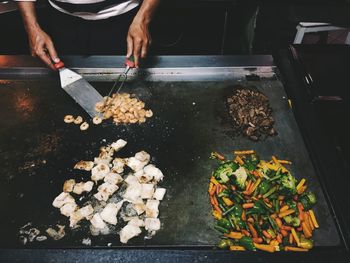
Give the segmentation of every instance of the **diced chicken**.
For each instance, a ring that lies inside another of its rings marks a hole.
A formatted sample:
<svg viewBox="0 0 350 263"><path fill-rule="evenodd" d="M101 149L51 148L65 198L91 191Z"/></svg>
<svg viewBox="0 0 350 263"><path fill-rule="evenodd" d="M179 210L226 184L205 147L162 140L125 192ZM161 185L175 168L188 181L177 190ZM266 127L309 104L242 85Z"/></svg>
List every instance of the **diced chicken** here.
<svg viewBox="0 0 350 263"><path fill-rule="evenodd" d="M65 236L65 232L64 230L65 226L61 225L57 225L58 229L58 231L56 231L56 230L52 228L48 228L46 231L46 232L52 239L57 240L58 240L64 237Z"/></svg>
<svg viewBox="0 0 350 263"><path fill-rule="evenodd" d="M133 209L138 213L136 214L140 215L145 212L145 205L143 201L141 199L141 202L138 202L133 204Z"/></svg>
<svg viewBox="0 0 350 263"><path fill-rule="evenodd" d="M145 167L144 168L144 173L148 176L150 176L157 182L161 181L163 178L163 174L159 168L158 170L158 168L151 164L150 164Z"/></svg>
<svg viewBox="0 0 350 263"><path fill-rule="evenodd" d="M142 231L141 231L140 227L128 224L121 230L119 236L120 234L120 242L123 243L127 243L129 239L130 239L141 234Z"/></svg>
<svg viewBox="0 0 350 263"><path fill-rule="evenodd" d="M63 192L55 198L52 204L53 206L57 208L61 208L64 205L68 203L75 203L75 201L73 197L68 193Z"/></svg>
<svg viewBox="0 0 350 263"><path fill-rule="evenodd" d="M73 191L74 186L76 183L74 179L68 179L70 180L66 180L64 183L63 188L63 192L64 192L68 193Z"/></svg>
<svg viewBox="0 0 350 263"><path fill-rule="evenodd" d="M75 203L67 203L61 207L60 210L61 214L67 217L70 217L71 214L79 208Z"/></svg>
<svg viewBox="0 0 350 263"><path fill-rule="evenodd" d="M96 165L101 164L109 165L113 158L112 157L102 158L99 157L95 157L94 160L94 162Z"/></svg>
<svg viewBox="0 0 350 263"><path fill-rule="evenodd" d="M158 231L160 228L161 224L159 219L157 218L146 218L145 221L145 229L149 231Z"/></svg>
<svg viewBox="0 0 350 263"><path fill-rule="evenodd" d="M145 163L145 166L150 160L150 156L147 152L143 151L141 151L135 154L135 158L144 163Z"/></svg>
<svg viewBox="0 0 350 263"><path fill-rule="evenodd" d="M90 161L84 161L82 160L78 162L74 167L74 169L85 170L85 171L89 171L93 168L94 164L94 162Z"/></svg>
<svg viewBox="0 0 350 263"><path fill-rule="evenodd" d="M125 181L128 185L139 184L138 180L134 175L130 174L129 174L125 180Z"/></svg>
<svg viewBox="0 0 350 263"><path fill-rule="evenodd" d="M114 152L114 149L113 148L109 146L110 147L101 147L100 149L100 153L98 157L102 159L105 159L113 156Z"/></svg>
<svg viewBox="0 0 350 263"><path fill-rule="evenodd" d="M85 182L83 189L85 192L89 192L92 190L94 183L92 181L89 181Z"/></svg>
<svg viewBox="0 0 350 263"><path fill-rule="evenodd" d="M98 187L98 191L94 196L97 200L102 201L107 201L110 196L116 191L117 191L119 187L116 185L115 185L105 182Z"/></svg>
<svg viewBox="0 0 350 263"><path fill-rule="evenodd" d="M128 223L128 225L136 226L140 227L144 227L145 226L145 222L141 219L137 217L135 217L131 219Z"/></svg>
<svg viewBox="0 0 350 263"><path fill-rule="evenodd" d="M123 148L127 143L127 141L121 139L117 140L118 141L112 143L111 146L116 152Z"/></svg>
<svg viewBox="0 0 350 263"><path fill-rule="evenodd" d="M159 206L160 201L158 200L147 200L146 205L146 217L151 218L157 218L159 214L158 206Z"/></svg>
<svg viewBox="0 0 350 263"><path fill-rule="evenodd" d="M87 181L89 182L81 182L77 184L76 183L73 189L73 193L80 195L81 193L87 191L85 192L90 192L92 190L93 186L94 185L92 181Z"/></svg>
<svg viewBox="0 0 350 263"><path fill-rule="evenodd" d="M124 194L123 198L132 203L135 203L140 202L141 196L142 187L135 176L131 175L130 175L126 178L125 182L129 183L128 184L128 186Z"/></svg>
<svg viewBox="0 0 350 263"><path fill-rule="evenodd" d="M141 183L146 183L150 182L153 178L152 176L148 175L147 176L144 172L144 170L139 170L141 171L137 171L134 175L136 178L137 176L138 181Z"/></svg>
<svg viewBox="0 0 350 263"><path fill-rule="evenodd" d="M146 164L146 163L139 160L135 157L132 157L128 158L126 165L127 164L132 170L136 172L142 170L143 168Z"/></svg>
<svg viewBox="0 0 350 263"><path fill-rule="evenodd" d="M152 184L141 184L141 198L144 199L148 199L152 198L152 197L154 193L154 185Z"/></svg>
<svg viewBox="0 0 350 263"><path fill-rule="evenodd" d="M91 180L97 183L97 181L102 180L110 171L109 166L107 164L101 163L99 164L93 168L91 172L92 176L91 175Z"/></svg>
<svg viewBox="0 0 350 263"><path fill-rule="evenodd" d="M77 225L78 222L85 218L85 219L89 220L92 218L93 212L94 211L92 206L90 204L79 209L70 215L70 227L73 228Z"/></svg>
<svg viewBox="0 0 350 263"><path fill-rule="evenodd" d="M106 224L102 219L100 215L100 214L97 213L95 214L94 215L90 221L93 226L94 227L98 229L102 229L106 227L107 226Z"/></svg>
<svg viewBox="0 0 350 263"><path fill-rule="evenodd" d="M117 173L122 173L124 171L124 167L126 162L124 159L120 158L115 158L113 161L113 166L112 170Z"/></svg>
<svg viewBox="0 0 350 263"><path fill-rule="evenodd" d="M123 201L116 203L108 203L105 208L104 208L100 214L101 218L106 222L110 224L115 225L117 224L117 215L123 203Z"/></svg>
<svg viewBox="0 0 350 263"><path fill-rule="evenodd" d="M166 192L166 189L164 188L157 188L154 193L153 196L154 199L162 201L160 200L163 200L164 196Z"/></svg>
<svg viewBox="0 0 350 263"><path fill-rule="evenodd" d="M123 180L123 179L120 174L114 173L109 173L105 176L104 181L104 182L108 182L108 183L117 185L118 184L122 182Z"/></svg>

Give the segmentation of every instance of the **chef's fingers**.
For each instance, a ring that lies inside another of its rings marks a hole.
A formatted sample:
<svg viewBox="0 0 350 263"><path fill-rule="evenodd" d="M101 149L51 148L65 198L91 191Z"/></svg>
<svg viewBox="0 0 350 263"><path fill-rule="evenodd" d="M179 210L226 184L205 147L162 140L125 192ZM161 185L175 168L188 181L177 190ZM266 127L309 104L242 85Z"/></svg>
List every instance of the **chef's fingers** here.
<svg viewBox="0 0 350 263"><path fill-rule="evenodd" d="M149 42L144 42L142 46L141 53L141 58L145 58L147 55L149 47Z"/></svg>
<svg viewBox="0 0 350 263"><path fill-rule="evenodd" d="M57 55L57 53L55 49L52 41L51 40L47 40L46 43L46 47L51 58L51 59L54 63L58 63L60 60Z"/></svg>
<svg viewBox="0 0 350 263"><path fill-rule="evenodd" d="M135 61L135 67L138 68L139 68L140 57L141 55L141 51L143 43L142 39L140 38L134 38L134 46L133 53Z"/></svg>
<svg viewBox="0 0 350 263"><path fill-rule="evenodd" d="M53 70L56 70L52 62L51 63L51 58L49 56L44 50L43 48L41 51L37 52L37 56L49 67Z"/></svg>
<svg viewBox="0 0 350 263"><path fill-rule="evenodd" d="M133 53L133 39L132 37L128 35L127 38L127 55L126 55L128 59Z"/></svg>

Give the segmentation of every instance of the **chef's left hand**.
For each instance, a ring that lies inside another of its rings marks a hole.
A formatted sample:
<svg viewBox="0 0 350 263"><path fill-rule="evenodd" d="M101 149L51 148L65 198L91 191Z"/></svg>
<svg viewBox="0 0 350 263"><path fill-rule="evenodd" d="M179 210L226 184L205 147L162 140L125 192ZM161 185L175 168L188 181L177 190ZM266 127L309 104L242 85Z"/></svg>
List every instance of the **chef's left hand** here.
<svg viewBox="0 0 350 263"><path fill-rule="evenodd" d="M138 68L140 63L140 58L145 58L147 55L148 50L151 43L151 36L149 32L149 23L144 21L141 17L135 16L135 17L132 23L129 28L127 39L127 55L128 59L131 55L133 55L135 62L135 67Z"/></svg>

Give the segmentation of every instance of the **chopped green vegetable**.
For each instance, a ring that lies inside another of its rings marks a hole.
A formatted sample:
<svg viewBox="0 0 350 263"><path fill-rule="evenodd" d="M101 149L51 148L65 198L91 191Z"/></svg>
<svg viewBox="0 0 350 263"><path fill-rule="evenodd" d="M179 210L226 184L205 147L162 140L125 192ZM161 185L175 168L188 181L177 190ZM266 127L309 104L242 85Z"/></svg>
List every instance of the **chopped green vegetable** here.
<svg viewBox="0 0 350 263"><path fill-rule="evenodd" d="M252 238L244 236L244 237L241 238L238 242L238 244L244 247L245 249L253 251L256 251L256 249L253 243L253 242Z"/></svg>
<svg viewBox="0 0 350 263"><path fill-rule="evenodd" d="M218 167L214 173L214 177L221 183L225 183L229 181L229 179L232 175L238 168L238 164L237 164L233 162L225 162Z"/></svg>
<svg viewBox="0 0 350 263"><path fill-rule="evenodd" d="M287 174L282 174L281 178L278 180L277 181L279 184L279 193L286 196L293 196L297 193L296 186L296 179L289 173L285 173Z"/></svg>
<svg viewBox="0 0 350 263"><path fill-rule="evenodd" d="M258 188L259 190L259 194L263 195L264 194L268 192L271 188L272 187L270 182L266 180L265 180L261 182Z"/></svg>
<svg viewBox="0 0 350 263"><path fill-rule="evenodd" d="M315 194L309 191L309 192L302 194L299 200L302 204L305 210L310 210L317 202L317 200Z"/></svg>
<svg viewBox="0 0 350 263"><path fill-rule="evenodd" d="M290 225L294 227L299 227L301 222L300 223L300 219L298 217L294 217L290 215L284 217L283 218L286 223L286 224Z"/></svg>
<svg viewBox="0 0 350 263"><path fill-rule="evenodd" d="M219 241L218 247L221 249L225 249L232 245L233 245L232 241L228 239L223 239Z"/></svg>
<svg viewBox="0 0 350 263"><path fill-rule="evenodd" d="M234 174L236 178L236 185L240 190L244 190L245 188L245 183L247 179L247 175L248 176L246 171L243 167L239 167L234 173Z"/></svg>

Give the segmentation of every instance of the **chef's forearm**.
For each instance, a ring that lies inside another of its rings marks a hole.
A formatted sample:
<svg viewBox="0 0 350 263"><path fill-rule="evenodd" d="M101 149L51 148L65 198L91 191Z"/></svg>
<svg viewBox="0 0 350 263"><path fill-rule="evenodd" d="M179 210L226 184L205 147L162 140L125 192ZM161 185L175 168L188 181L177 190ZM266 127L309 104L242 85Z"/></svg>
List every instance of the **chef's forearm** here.
<svg viewBox="0 0 350 263"><path fill-rule="evenodd" d="M40 28L39 24L38 24L36 15L35 6L35 2L33 1L18 1L17 4L19 10L23 19L24 25L27 32L32 30L35 29Z"/></svg>
<svg viewBox="0 0 350 263"><path fill-rule="evenodd" d="M143 0L142 4L134 20L135 20L141 23L148 24L149 24L152 18L155 11L159 5L161 1L162 0Z"/></svg>

